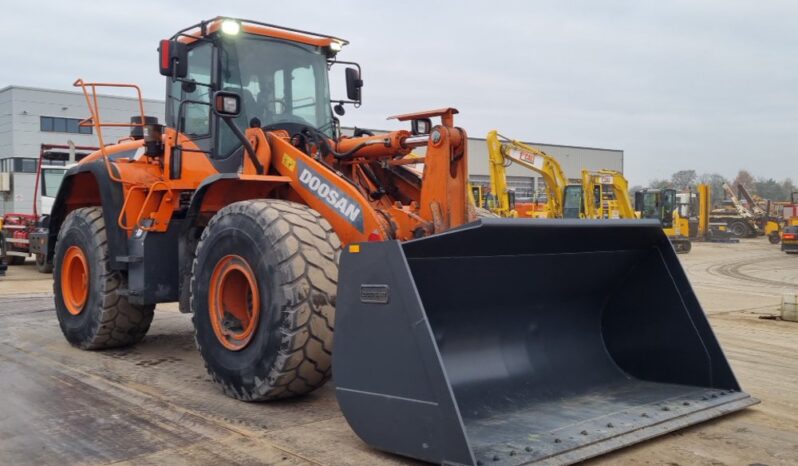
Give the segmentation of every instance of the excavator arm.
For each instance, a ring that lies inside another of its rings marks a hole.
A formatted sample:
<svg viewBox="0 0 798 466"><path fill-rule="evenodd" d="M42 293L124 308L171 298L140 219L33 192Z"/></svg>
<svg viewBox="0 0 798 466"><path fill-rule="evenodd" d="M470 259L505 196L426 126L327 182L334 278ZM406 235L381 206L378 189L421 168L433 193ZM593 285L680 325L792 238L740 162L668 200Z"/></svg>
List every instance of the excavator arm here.
<svg viewBox="0 0 798 466"><path fill-rule="evenodd" d="M498 137L498 133L494 130L489 133L487 137L488 152L489 158L490 192L496 199L497 204L490 210L502 217L516 217L517 214L510 204L508 193L508 186L506 172L507 163L502 152L502 144Z"/></svg>
<svg viewBox="0 0 798 466"><path fill-rule="evenodd" d="M507 188L505 169L508 162L517 164L541 175L545 181L547 196L547 209L549 217L560 218L563 214L563 198L565 186L569 183L559 163L552 157L544 152L527 145L519 141L510 139L501 135L494 129L487 134L487 140L491 170L491 189L503 189L495 192L501 194L505 193Z"/></svg>

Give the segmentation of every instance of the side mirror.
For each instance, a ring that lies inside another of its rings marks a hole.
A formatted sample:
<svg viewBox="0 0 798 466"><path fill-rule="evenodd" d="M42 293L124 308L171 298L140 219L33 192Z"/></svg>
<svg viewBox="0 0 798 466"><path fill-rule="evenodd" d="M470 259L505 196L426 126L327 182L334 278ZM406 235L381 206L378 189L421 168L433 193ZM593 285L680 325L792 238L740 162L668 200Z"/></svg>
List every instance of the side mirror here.
<svg viewBox="0 0 798 466"><path fill-rule="evenodd" d="M188 70L188 62L187 58L188 52L187 44L173 40L161 40L159 46L159 69L161 75L177 78L186 78Z"/></svg>
<svg viewBox="0 0 798 466"><path fill-rule="evenodd" d="M363 83L359 71L355 68L346 68L345 71L347 95L348 99L359 103L361 100L361 90Z"/></svg>
<svg viewBox="0 0 798 466"><path fill-rule="evenodd" d="M241 108L241 96L235 92L225 91L218 91L214 93L213 100L213 109L215 114L223 118L235 118L240 114Z"/></svg>

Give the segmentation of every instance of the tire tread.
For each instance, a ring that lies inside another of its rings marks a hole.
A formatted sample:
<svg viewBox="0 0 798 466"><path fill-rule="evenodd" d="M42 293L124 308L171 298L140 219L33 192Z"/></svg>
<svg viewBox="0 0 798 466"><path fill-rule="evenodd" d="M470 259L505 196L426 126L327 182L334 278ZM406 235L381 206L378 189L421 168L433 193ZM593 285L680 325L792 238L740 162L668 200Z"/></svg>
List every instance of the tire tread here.
<svg viewBox="0 0 798 466"><path fill-rule="evenodd" d="M102 272L103 289L99 291L100 295L97 304L96 312L92 313L91 329L88 335L80 341L69 341L74 345L87 350L94 350L132 345L140 341L147 334L153 318L154 305L134 305L129 303L127 299L119 293L124 279L122 272L111 270L106 230L101 207L83 207L70 212L59 231L56 247L66 233L81 216L85 220L90 229L88 233L99 256L95 269ZM62 331L66 336L66 329L63 321L59 320ZM54 280L54 290L60 285ZM92 312L92 309L84 309L83 312Z"/></svg>
<svg viewBox="0 0 798 466"><path fill-rule="evenodd" d="M273 252L277 254L276 267L281 289L290 307L282 311L280 348L266 377L250 389L225 382L205 363L206 369L227 395L249 401L258 401L290 397L308 393L323 385L331 377L331 355L335 298L337 288L339 239L328 222L319 213L304 205L282 200L263 199L237 202L222 209L213 217L204 231L197 246L197 251L201 250L214 223L221 222L225 216L244 214L254 219L264 231L273 232L277 237L273 239ZM191 286L191 307L196 313L195 292L197 286L195 279L200 253L196 253L192 267ZM195 341L198 347L202 351L195 329Z"/></svg>

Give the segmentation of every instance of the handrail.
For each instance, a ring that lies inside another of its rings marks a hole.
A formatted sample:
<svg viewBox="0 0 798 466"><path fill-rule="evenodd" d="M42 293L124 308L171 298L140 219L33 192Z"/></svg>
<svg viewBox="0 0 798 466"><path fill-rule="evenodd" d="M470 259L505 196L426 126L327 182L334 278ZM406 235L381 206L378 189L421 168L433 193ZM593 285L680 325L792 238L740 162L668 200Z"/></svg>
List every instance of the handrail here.
<svg viewBox="0 0 798 466"><path fill-rule="evenodd" d="M138 227L144 231L151 231L153 227L139 227L144 212L151 198L153 192L155 192L155 187L159 185L163 185L168 189L162 190L165 193L170 191L167 184L162 181L157 181L149 186L131 186L126 195L117 220L117 225L122 229L126 231L131 231ZM128 202L135 191L140 189L141 190L148 191L132 226L122 219L126 216Z"/></svg>
<svg viewBox="0 0 798 466"><path fill-rule="evenodd" d="M120 183L125 183L124 180L114 175L109 157L106 150L102 132L102 127L144 127L145 123L145 115L142 95L139 86L133 84L119 83L85 82L79 77L72 85L81 88L91 115L89 118L80 121L78 125L83 127L94 126L97 135L100 149L108 175L114 181ZM105 123L101 121L100 116L97 89L99 87L133 88L136 92L138 101L138 105L141 118L140 123L124 122L126 123ZM91 96L90 96L88 88L91 88Z"/></svg>

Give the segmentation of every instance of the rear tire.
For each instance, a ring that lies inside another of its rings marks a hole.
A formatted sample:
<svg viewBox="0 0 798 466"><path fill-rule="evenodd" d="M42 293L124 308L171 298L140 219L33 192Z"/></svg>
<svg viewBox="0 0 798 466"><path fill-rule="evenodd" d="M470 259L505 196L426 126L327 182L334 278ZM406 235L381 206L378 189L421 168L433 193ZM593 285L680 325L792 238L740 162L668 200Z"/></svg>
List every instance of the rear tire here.
<svg viewBox="0 0 798 466"><path fill-rule="evenodd" d="M740 238L748 237L750 234L748 225L744 222L740 221L734 221L729 224L728 228L730 233L735 237Z"/></svg>
<svg viewBox="0 0 798 466"><path fill-rule="evenodd" d="M685 254L691 252L691 243L689 240L679 239L671 240L674 250L678 254Z"/></svg>
<svg viewBox="0 0 798 466"><path fill-rule="evenodd" d="M768 237L770 244L779 244L780 240L780 235L778 232L774 231L769 234Z"/></svg>
<svg viewBox="0 0 798 466"><path fill-rule="evenodd" d="M15 265L13 266L23 265L25 262L25 257L10 255L8 253L8 244L5 239L4 235L0 231L0 260L5 260L5 265Z"/></svg>
<svg viewBox="0 0 798 466"><path fill-rule="evenodd" d="M203 232L196 251L191 280L191 308L194 314L195 340L209 373L228 396L247 401L257 401L282 398L308 393L323 385L331 376L331 358L340 243L331 226L318 212L304 205L280 200L252 200L234 203L220 210L211 220Z"/></svg>
<svg viewBox="0 0 798 466"><path fill-rule="evenodd" d="M129 303L126 297L119 292L127 286L126 276L122 272L111 270L105 225L101 207L88 207L74 210L66 218L60 229L55 249L54 264L54 288L56 312L62 332L67 340L74 346L90 350L124 346L136 343L144 337L150 326L153 316L154 305L137 306Z"/></svg>
<svg viewBox="0 0 798 466"><path fill-rule="evenodd" d="M52 263L48 263L45 255L41 254L35 254L35 258L37 270L41 273L50 273L53 271L53 267Z"/></svg>
<svg viewBox="0 0 798 466"><path fill-rule="evenodd" d="M7 255L9 265L17 266L24 265L26 260L26 258L21 256L9 255L8 257Z"/></svg>

